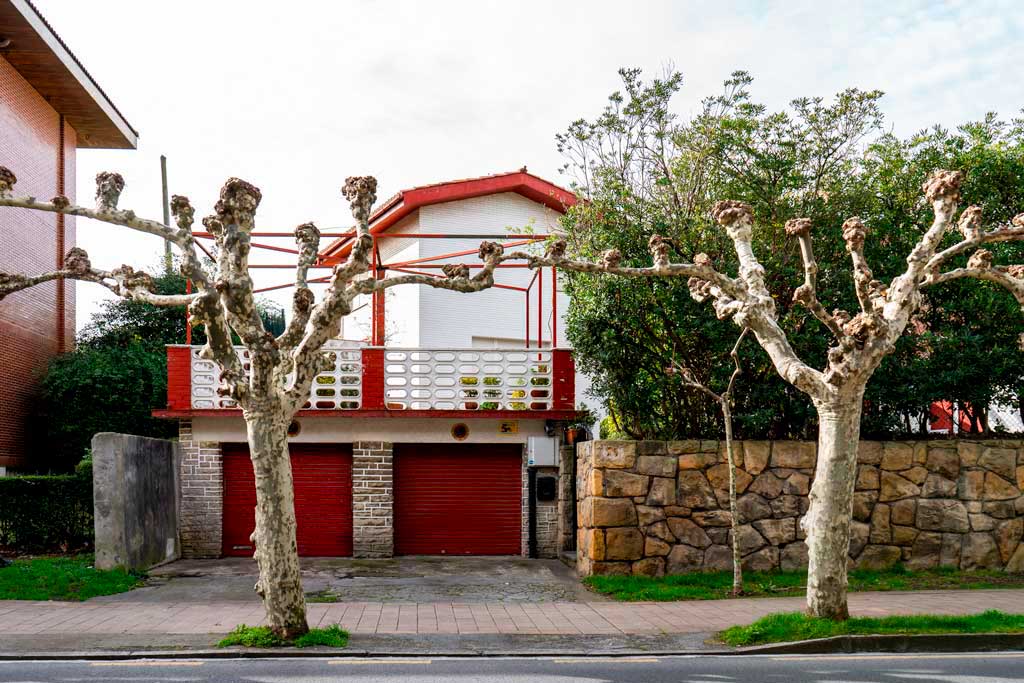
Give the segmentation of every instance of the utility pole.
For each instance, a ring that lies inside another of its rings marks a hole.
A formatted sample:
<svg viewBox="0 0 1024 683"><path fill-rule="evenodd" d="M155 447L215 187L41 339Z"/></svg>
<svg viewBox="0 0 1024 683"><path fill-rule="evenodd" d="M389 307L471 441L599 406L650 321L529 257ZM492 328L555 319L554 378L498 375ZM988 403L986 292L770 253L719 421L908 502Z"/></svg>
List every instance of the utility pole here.
<svg viewBox="0 0 1024 683"><path fill-rule="evenodd" d="M166 156L161 154L160 158L162 187L163 211L163 221L166 226L170 227L170 216ZM172 248L170 240L165 240L164 251L164 264L166 273L171 273L173 268Z"/></svg>

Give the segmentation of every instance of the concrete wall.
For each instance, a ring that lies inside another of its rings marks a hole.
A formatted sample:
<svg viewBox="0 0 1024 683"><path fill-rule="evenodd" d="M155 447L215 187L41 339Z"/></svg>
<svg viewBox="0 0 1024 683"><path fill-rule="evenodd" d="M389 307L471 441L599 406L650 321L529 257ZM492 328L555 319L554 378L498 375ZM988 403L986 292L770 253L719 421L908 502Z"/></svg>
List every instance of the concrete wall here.
<svg viewBox="0 0 1024 683"><path fill-rule="evenodd" d="M962 569L999 568L1024 573L1024 442L1017 440L967 441L940 440L917 442L860 442L849 561L853 567L882 568L902 562L913 568L950 566ZM578 567L580 574L658 574L731 569L731 516L728 510L728 473L722 441L691 441L663 442L595 441L578 445L579 552ZM799 522L806 510L816 462L815 442L753 441L736 443L739 534L745 570L796 569L807 565L807 552Z"/></svg>
<svg viewBox="0 0 1024 683"><path fill-rule="evenodd" d="M95 566L100 569L119 567L142 570L181 556L178 529L178 503L180 450L174 442L122 434L100 433L92 439L95 522Z"/></svg>

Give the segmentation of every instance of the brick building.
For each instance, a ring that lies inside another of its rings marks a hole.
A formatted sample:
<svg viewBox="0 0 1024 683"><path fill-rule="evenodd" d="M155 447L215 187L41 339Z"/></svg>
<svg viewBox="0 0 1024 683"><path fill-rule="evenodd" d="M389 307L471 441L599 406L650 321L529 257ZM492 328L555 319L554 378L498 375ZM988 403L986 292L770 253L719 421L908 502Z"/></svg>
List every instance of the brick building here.
<svg viewBox="0 0 1024 683"><path fill-rule="evenodd" d="M78 148L135 148L138 135L32 4L26 0L0 0L0 163L17 173L19 191L46 199L60 194L75 200L76 152ZM38 378L52 357L73 345L75 329L75 286L57 280L12 295L0 303L0 365L4 370L4 382L0 384L0 470L31 468L27 444L26 419ZM20 209L0 208L0 271L38 273L61 267L64 255L76 242L75 218Z"/></svg>
<svg viewBox="0 0 1024 683"><path fill-rule="evenodd" d="M309 402L294 421L290 441L300 555L374 557L398 555L518 555L552 557L565 547L570 517L563 494L571 467L562 467L559 445L560 425L574 418L578 384L572 356L559 332L567 302L553 270L533 271L508 267L500 269L494 289L464 295L420 286L394 287L388 296L367 297L328 348L335 356L335 366L316 377ZM556 231L561 214L577 200L570 192L523 170L408 189L382 203L369 219L378 277L411 272L436 273L451 262L478 263L475 255L482 239L503 240L506 246L523 249ZM184 457L181 472L181 547L185 557L252 556L255 489L243 418L234 403L216 393L219 373L213 363L199 357L199 347L168 347L168 407L156 415L179 420ZM343 238L322 250L319 268L343 261L352 242Z"/></svg>

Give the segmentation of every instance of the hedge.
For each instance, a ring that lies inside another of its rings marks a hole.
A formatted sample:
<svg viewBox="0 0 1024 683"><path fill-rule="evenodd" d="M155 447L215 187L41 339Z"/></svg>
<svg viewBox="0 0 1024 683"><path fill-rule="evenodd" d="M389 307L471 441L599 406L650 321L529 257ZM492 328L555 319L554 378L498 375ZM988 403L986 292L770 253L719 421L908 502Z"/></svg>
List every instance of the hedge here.
<svg viewBox="0 0 1024 683"><path fill-rule="evenodd" d="M26 551L78 549L92 544L94 537L92 476L90 471L88 476L72 475L48 476L13 476L0 478L0 546Z"/></svg>

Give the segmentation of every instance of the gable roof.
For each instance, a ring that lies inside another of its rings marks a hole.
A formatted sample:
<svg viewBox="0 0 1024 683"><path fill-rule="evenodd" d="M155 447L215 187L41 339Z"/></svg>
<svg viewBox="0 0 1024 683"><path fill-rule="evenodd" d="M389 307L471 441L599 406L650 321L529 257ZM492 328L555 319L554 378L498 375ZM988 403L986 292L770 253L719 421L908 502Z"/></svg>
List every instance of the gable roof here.
<svg viewBox="0 0 1024 683"><path fill-rule="evenodd" d="M79 61L29 0L0 0L0 45L8 44L0 49L0 54L76 130L78 147L95 148L136 148L138 134Z"/></svg>
<svg viewBox="0 0 1024 683"><path fill-rule="evenodd" d="M424 206L508 192L514 192L561 213L577 203L578 199L572 192L528 172L525 167L517 171L419 186L400 191L380 205L372 213L369 220L371 234L381 234L403 218ZM352 246L352 238L339 238L322 251L321 256L333 261L347 256Z"/></svg>

